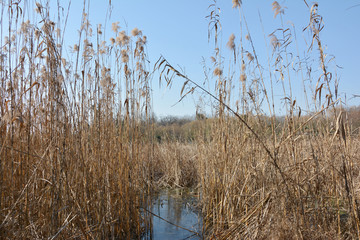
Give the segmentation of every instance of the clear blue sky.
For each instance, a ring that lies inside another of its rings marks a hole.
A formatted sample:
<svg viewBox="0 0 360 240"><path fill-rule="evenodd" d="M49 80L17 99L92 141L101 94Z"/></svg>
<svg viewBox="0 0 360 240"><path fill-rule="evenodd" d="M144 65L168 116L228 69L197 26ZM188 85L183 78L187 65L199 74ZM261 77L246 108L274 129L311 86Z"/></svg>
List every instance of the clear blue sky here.
<svg viewBox="0 0 360 240"><path fill-rule="evenodd" d="M182 67L189 77L199 83L204 81L203 67L201 63L203 56L210 67L209 57L214 53L212 42L208 43L208 21L205 17L210 13L208 6L213 2L209 0L136 0L112 0L111 20L107 20L108 28L105 32L107 40L114 34L110 30L112 22L119 21L122 29L130 31L137 26L148 38L148 53L152 65L162 55L168 59L173 65ZM348 105L355 105L360 103L359 98L349 100L353 94L360 95L360 33L359 29L360 17L360 0L346 0L342 1L328 0L319 0L319 13L324 17L325 27L321 34L322 41L325 47L325 52L336 57L336 63L343 69L337 69L337 73L340 80L340 91L344 102L346 93ZM270 33L280 26L279 18L274 19L272 8L272 1L264 0L243 0L243 10L249 26L251 35L260 59L266 60L262 64L267 65L266 59L267 55L262 28L259 19L260 12L266 35ZM189 96L181 103L174 105L180 97L181 82L175 83L171 89L159 88L158 80L155 75L153 82L153 105L156 116L175 115L195 115L195 104L199 102L198 95ZM284 19L286 26L290 26L287 21L292 21L296 26L299 42L303 42L303 35L302 28L306 27L309 17L309 12L303 0L291 0L278 2L282 5L286 6ZM224 46L232 32L239 37L239 11L232 8L232 0L218 0L218 6L221 10L222 36L222 42ZM108 8L108 1L102 0L91 0L89 11L90 20L93 26L99 23L104 25ZM79 27L83 1L73 0L71 4L69 23L67 27L67 35L76 38ZM300 97L302 93L301 84L294 83L294 95ZM71 37L68 38L66 44L73 45ZM227 57L228 50L224 47L224 56ZM305 47L300 51L306 51ZM308 1L310 5L314 2Z"/></svg>

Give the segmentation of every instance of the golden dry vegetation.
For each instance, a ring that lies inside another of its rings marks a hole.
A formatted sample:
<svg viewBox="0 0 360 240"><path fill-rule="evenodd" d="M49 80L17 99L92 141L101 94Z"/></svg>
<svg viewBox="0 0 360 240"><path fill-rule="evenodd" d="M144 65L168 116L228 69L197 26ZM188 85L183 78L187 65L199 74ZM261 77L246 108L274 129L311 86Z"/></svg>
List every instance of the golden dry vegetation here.
<svg viewBox="0 0 360 240"><path fill-rule="evenodd" d="M232 0L233 7L241 14L240 24L245 35L237 42L234 34L230 36L227 48L231 51L230 68L236 69L235 74L226 74L217 28L221 21L215 1L209 7L209 20L215 44L212 69L217 88L212 92L179 71L163 57L153 67L148 64L146 51L147 37L137 28L128 33L119 29L118 23L112 24L113 36L108 43L101 41L102 25L93 28L84 12L78 43L73 46L71 57L64 57L62 49L62 25L66 21L55 22L49 16L47 7L34 2L34 7L41 18L39 22L25 21L23 4L11 1L2 3L1 7L9 16L8 26L2 25L0 69L1 82L0 97L0 239L138 239L151 228L151 219L147 207L152 193L159 188L196 188L199 192L204 228L202 236L207 239L351 239L360 237L359 186L360 170L359 108L345 109L337 92L337 81L331 77L321 42L322 19L317 10L317 5L309 6L309 22L305 31L310 31L313 44L307 53L317 55L315 65L321 72L312 73L307 63L291 57L289 44L297 44L290 30L284 25L271 35L272 57L267 64L274 72L272 82L280 82L284 88L286 115L276 116L273 104L273 91L268 86L241 9L241 1ZM161 73L162 81L184 81L182 96L199 91L216 101L215 114L207 119L202 115L194 120L170 118L156 122L152 113L150 80L153 68ZM314 82L313 88L307 89L309 96L308 107L299 106L286 89L291 89L292 68L287 68L291 62ZM284 17L284 8L274 1L273 8L276 17ZM238 93L229 86L236 79L240 80ZM233 108L230 96L240 96Z"/></svg>

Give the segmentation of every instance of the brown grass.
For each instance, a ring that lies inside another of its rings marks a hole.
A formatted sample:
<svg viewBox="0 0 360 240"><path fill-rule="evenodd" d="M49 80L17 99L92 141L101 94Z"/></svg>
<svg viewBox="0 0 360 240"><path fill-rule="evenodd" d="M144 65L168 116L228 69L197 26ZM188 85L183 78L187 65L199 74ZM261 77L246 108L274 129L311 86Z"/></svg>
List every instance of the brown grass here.
<svg viewBox="0 0 360 240"><path fill-rule="evenodd" d="M69 58L65 58L62 47L62 29L58 30L58 26L65 26L66 18L54 23L49 17L49 9L38 4L34 5L42 21L27 21L21 4L2 5L2 11L12 10L9 15L1 15L2 22L9 18L9 26L2 25L0 67L1 84L0 95L0 237L8 239L72 239L136 239L151 228L150 215L146 210L152 190L165 187L176 188L190 187L199 189L204 223L204 237L210 239L346 239L360 238L359 195L360 152L358 109L344 110L338 91L337 79L332 79L320 35L323 23L315 5L309 7L310 21L306 28L313 44L302 59L296 57L297 38L284 23L285 9L278 2L273 3L274 16L280 20L279 29L269 35L269 57L266 65L273 73L267 77L253 42L242 8L242 1L232 1L234 8L240 12L240 34L229 36L230 65L225 64L219 33L220 19L215 1L210 7L210 34L214 39L212 78L217 89L213 91L187 77L162 58L155 65L169 85L175 75L185 81L181 93L183 97L198 90L216 101L215 115L208 119L198 113L197 120L166 124L154 121L151 108L150 79L146 55L146 36L136 27L129 36L126 31L120 31L117 22L112 25L113 34L108 43L104 43L100 24L91 38L92 29L84 11L78 43L74 46ZM306 108L297 104L291 89L295 70L287 66L297 66L307 95ZM280 117L275 114L274 87L282 88L286 114ZM238 92L231 87L234 81L239 81ZM305 79L310 79L311 87L305 85ZM310 69L321 69L320 73Z"/></svg>
<svg viewBox="0 0 360 240"><path fill-rule="evenodd" d="M114 37L120 41L109 45L102 41L102 31L99 25L94 38L89 34L92 30L85 12L83 12L82 25L78 41L73 50L72 57L66 59L63 55L61 28L66 18L55 23L49 17L50 9L36 3L37 12L42 21L31 22L23 20L28 14L22 4L11 3L8 9L4 2L1 6L9 16L2 14L2 22L9 17L9 30L2 24L1 49L1 71L0 110L1 114L0 137L0 193L0 235L8 239L71 238L94 239L118 238L125 239L136 238L149 228L147 213L140 212L139 207L147 205L148 180L150 177L147 170L153 154L150 120L149 73L146 69L145 36L138 30L133 30L133 38L115 29ZM148 126L146 132L139 132L142 125ZM122 59L122 61L114 61L110 59Z"/></svg>
<svg viewBox="0 0 360 240"><path fill-rule="evenodd" d="M268 36L273 48L267 64L274 73L266 79L243 12L239 3L241 33L245 32L248 43L244 43L240 35L240 46L229 69L241 69L240 73L217 74L218 70L226 66L220 55L222 46L218 43L220 36L217 28L220 24L216 1L210 6L209 27L215 40L214 70L216 90L216 95L176 69L164 58L160 59L155 67L164 73L184 79L183 97L198 90L206 94L218 103L217 110L211 129L211 135L206 141L202 138L196 140L197 150L196 155L204 219L205 235L210 239L339 239L359 238L360 234L358 182L359 170L358 158L360 143L358 134L350 134L355 125L349 125L348 121L350 114L355 115L355 111L346 113L340 103L337 80L331 77L322 45L320 33L323 28L323 21L317 10L318 4L309 7L310 21L306 30L310 32L312 44L305 59L312 59L319 53L319 61L310 63L305 60L301 61L292 51L298 48L296 36L284 23L285 13L284 8L277 2L273 3L274 16L280 19L280 28ZM304 82L304 94L309 93L307 107L299 106L292 94L292 78L296 77L295 71L300 73L305 83L304 73L311 79L317 79L316 86L308 88ZM283 89L286 114L282 119L275 115L274 89L275 85ZM241 81L236 107L231 106L231 83L237 76ZM316 64L312 68L321 68L320 77L311 72L311 64ZM299 65L298 69L286 67L292 65ZM265 81L271 80L270 90ZM168 83L174 79L165 79ZM243 58L248 55L248 62ZM268 114L264 114L266 106Z"/></svg>

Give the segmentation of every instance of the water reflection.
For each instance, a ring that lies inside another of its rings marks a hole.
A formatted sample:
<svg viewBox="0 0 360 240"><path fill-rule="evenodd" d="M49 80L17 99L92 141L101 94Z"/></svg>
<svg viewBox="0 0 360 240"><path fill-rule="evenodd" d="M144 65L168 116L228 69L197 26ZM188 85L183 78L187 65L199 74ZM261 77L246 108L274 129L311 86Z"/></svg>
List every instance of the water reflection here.
<svg viewBox="0 0 360 240"><path fill-rule="evenodd" d="M201 233L202 227L202 220L198 210L196 208L198 199L195 193L185 190L175 189L177 190L162 190L152 198L152 205L149 209L152 213L152 225L151 232L142 239L169 239L173 240L182 239L202 239L200 236L194 233ZM182 229L184 228L189 230Z"/></svg>

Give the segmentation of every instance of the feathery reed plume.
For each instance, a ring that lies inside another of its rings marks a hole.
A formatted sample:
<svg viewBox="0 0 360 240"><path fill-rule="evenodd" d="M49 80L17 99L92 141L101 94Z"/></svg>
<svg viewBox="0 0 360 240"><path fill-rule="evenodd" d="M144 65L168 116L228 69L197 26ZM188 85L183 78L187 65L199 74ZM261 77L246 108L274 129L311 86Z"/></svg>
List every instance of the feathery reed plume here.
<svg viewBox="0 0 360 240"><path fill-rule="evenodd" d="M270 41L273 48L273 52L274 51L281 46L281 45L277 37L275 37L277 36L273 34L269 35L271 36L271 40Z"/></svg>
<svg viewBox="0 0 360 240"><path fill-rule="evenodd" d="M120 28L118 20L117 22L113 22L112 25L112 31L116 33L117 33Z"/></svg>
<svg viewBox="0 0 360 240"><path fill-rule="evenodd" d="M246 74L241 74L240 76L240 80L241 82L245 82L247 78Z"/></svg>
<svg viewBox="0 0 360 240"><path fill-rule="evenodd" d="M213 74L216 76L221 76L223 72L219 67L218 67L214 69Z"/></svg>
<svg viewBox="0 0 360 240"><path fill-rule="evenodd" d="M272 9L274 12L274 17L275 19L277 15L280 14L284 14L284 10L281 6L277 1L274 1L272 4Z"/></svg>
<svg viewBox="0 0 360 240"><path fill-rule="evenodd" d="M248 51L247 55L246 55L250 63L251 62L254 60L254 56L249 52Z"/></svg>
<svg viewBox="0 0 360 240"><path fill-rule="evenodd" d="M232 33L229 38L229 41L227 43L228 48L232 50L235 50L235 44L234 39L235 41L235 35Z"/></svg>
<svg viewBox="0 0 360 240"><path fill-rule="evenodd" d="M140 34L140 32L138 28L134 28L131 32L132 36L134 36L134 37Z"/></svg>
<svg viewBox="0 0 360 240"><path fill-rule="evenodd" d="M242 2L242 0L232 0L232 4L233 4L232 8L237 8L241 6Z"/></svg>

